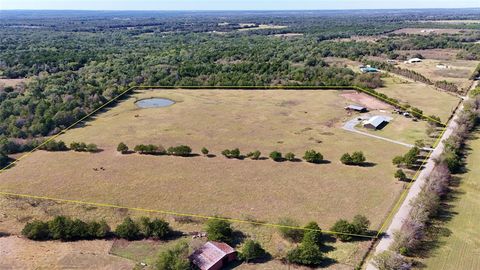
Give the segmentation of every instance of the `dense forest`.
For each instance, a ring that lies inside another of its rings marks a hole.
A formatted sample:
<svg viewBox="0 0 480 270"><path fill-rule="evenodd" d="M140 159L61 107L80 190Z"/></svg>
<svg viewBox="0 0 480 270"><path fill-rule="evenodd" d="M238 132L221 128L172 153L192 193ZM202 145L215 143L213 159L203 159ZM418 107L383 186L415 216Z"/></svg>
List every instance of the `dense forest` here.
<svg viewBox="0 0 480 270"><path fill-rule="evenodd" d="M361 60L364 56L393 55L393 51L432 48L457 48L463 52L458 57L468 59L480 59L480 44L474 43L480 36L470 32L455 35L407 36L392 34L394 30L405 27L417 27L426 16L433 21L427 24L439 26L432 20L445 19L478 19L478 10L457 10L453 12L440 10L419 11L377 11L269 12L87 12L80 11L56 12L0 11L0 78L28 78L27 82L14 87L0 86L0 152L11 153L25 150L34 146L37 139L57 133L133 85L167 85L171 86L198 85L258 86L263 85L352 85L359 81L356 73L347 68L330 66L324 61L324 57L333 56ZM336 39L365 35L381 35L379 42L341 41ZM281 34L296 33L296 37L281 37ZM468 28L480 28L478 24Z"/></svg>

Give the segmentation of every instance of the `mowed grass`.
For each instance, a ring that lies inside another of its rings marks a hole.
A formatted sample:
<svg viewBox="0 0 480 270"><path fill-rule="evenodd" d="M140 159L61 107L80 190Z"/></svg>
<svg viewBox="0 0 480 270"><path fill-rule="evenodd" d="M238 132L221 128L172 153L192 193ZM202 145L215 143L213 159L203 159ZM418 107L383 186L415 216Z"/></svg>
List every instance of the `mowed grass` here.
<svg viewBox="0 0 480 270"><path fill-rule="evenodd" d="M442 270L457 269L469 270L480 269L480 231L478 225L480 218L480 196L480 166L480 140L479 138L480 132L475 132L476 137L468 142L468 145L471 149L466 160L468 172L460 176L460 185L452 190L456 197L450 204L453 206L450 210L453 214L452 219L445 224L446 229L450 231L450 236L442 236L439 240L439 247L433 251L433 255L423 261L426 265L428 269Z"/></svg>
<svg viewBox="0 0 480 270"><path fill-rule="evenodd" d="M402 189L402 185L393 179L394 166L390 163L393 156L405 153L405 147L341 130L344 121L350 118L342 107L349 103L340 96L340 91L329 90L313 91L171 90L139 92L116 107L99 115L85 126L68 131L59 138L67 142L78 141L97 144L103 151L95 154L71 152L52 152L38 151L20 162L13 168L0 175L0 190L120 205L203 215L214 215L270 222L276 222L283 217L294 218L302 224L311 220L317 221L323 228L328 228L339 218L351 218L357 214L364 214L371 220L373 229L378 228ZM222 149L239 147L243 153L258 149L266 156L270 151L293 152L301 157L306 149L319 150L330 163L324 164L311 164L304 162L287 162L277 163L270 160L229 160L220 155ZM210 149L215 158L199 156L186 158L165 156L121 155L116 152L116 146L121 140L132 148L135 144L148 143L167 145L189 144L197 154L203 146ZM342 153L362 150L373 167L343 166L339 161ZM167 108L140 109L135 106L135 100L148 97L166 97L178 102Z"/></svg>
<svg viewBox="0 0 480 270"><path fill-rule="evenodd" d="M357 125L357 129L374 135L380 136L391 139L401 142L410 144L414 145L417 140L423 140L426 144L428 146L433 143L433 139L427 136L426 132L427 124L425 121L420 121L414 122L411 118L407 118L403 116L398 114L378 113L380 115L385 115L389 116L393 118L387 125L380 130L373 130L364 128L361 124ZM373 112L372 114L374 115L377 113Z"/></svg>
<svg viewBox="0 0 480 270"><path fill-rule="evenodd" d="M479 63L478 61L460 60L442 60L428 59L424 59L419 63L407 64L399 61L399 67L412 70L417 72L428 78L433 81L443 81L445 80L449 82L454 83L461 89L465 90L469 88L471 84L470 77ZM444 64L449 67L445 69L442 69L435 67L439 64Z"/></svg>
<svg viewBox="0 0 480 270"><path fill-rule="evenodd" d="M385 94L390 97L397 99L402 102L423 110L425 115L435 115L439 117L443 123L448 119L453 112L459 101L459 98L449 93L437 90L433 87L417 82L412 82L392 75L389 77L384 78L385 86L375 89L379 92Z"/></svg>

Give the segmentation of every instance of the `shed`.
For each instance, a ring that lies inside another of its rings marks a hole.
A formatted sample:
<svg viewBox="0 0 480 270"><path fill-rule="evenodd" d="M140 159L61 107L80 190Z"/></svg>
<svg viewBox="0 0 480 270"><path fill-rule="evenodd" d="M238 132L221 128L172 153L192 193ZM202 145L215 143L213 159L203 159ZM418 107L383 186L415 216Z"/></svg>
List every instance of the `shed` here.
<svg viewBox="0 0 480 270"><path fill-rule="evenodd" d="M351 110L361 112L366 112L368 111L366 107L361 106L357 105L349 105L344 108L347 110Z"/></svg>
<svg viewBox="0 0 480 270"><path fill-rule="evenodd" d="M437 64L436 67L436 68L441 69L446 69L449 67L445 64L439 63L441 64Z"/></svg>
<svg viewBox="0 0 480 270"><path fill-rule="evenodd" d="M361 67L360 70L361 72L366 73L375 73L379 71L378 69L372 67L366 66L368 67Z"/></svg>
<svg viewBox="0 0 480 270"><path fill-rule="evenodd" d="M221 242L209 241L193 252L189 257L190 261L200 269L203 270L217 270L221 269L229 263L236 260L237 254L235 250L227 244Z"/></svg>
<svg viewBox="0 0 480 270"><path fill-rule="evenodd" d="M422 59L418 58L412 58L407 61L405 62L410 63L417 63L422 62Z"/></svg>
<svg viewBox="0 0 480 270"><path fill-rule="evenodd" d="M366 128L377 130L377 129L381 129L386 125L389 123L390 120L391 119L383 116L374 116L364 122L363 126Z"/></svg>

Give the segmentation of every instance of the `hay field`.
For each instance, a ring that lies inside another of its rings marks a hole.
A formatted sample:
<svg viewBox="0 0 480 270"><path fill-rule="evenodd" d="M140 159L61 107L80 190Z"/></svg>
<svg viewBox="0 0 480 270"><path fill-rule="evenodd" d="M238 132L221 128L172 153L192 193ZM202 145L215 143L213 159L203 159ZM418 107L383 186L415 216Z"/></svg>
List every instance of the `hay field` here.
<svg viewBox="0 0 480 270"><path fill-rule="evenodd" d="M401 62L399 62L398 66L405 69L409 69L417 72L428 78L433 81L441 81L445 80L449 82L455 83L460 88L464 90L468 89L471 84L470 77L479 63L479 61L459 60L443 60L425 59L418 63L408 64ZM443 64L449 66L446 69L442 69L435 67L439 64Z"/></svg>
<svg viewBox="0 0 480 270"><path fill-rule="evenodd" d="M335 90L308 91L174 90L139 92L113 109L99 115L84 127L69 131L60 138L66 142L81 141L97 144L104 151L94 154L70 152L63 153L39 151L18 163L15 167L0 175L0 190L116 204L127 206L167 210L195 214L216 215L276 222L283 217L290 217L303 223L314 219L324 228L328 228L339 218L351 218L356 214L365 214L372 222L372 228L378 228L403 186L393 179L394 166L390 163L393 157L406 152L404 147L342 130L343 121L350 118L343 108L348 102ZM304 162L290 162L276 163L270 160L228 160L220 155L221 149L239 147L243 153L258 149L267 156L270 151L278 150L284 153L291 151L301 157L306 149L317 149L332 163L315 165ZM218 157L210 158L200 156L187 158L163 156L121 155L114 150L121 140L131 147L142 142L167 145L189 144L197 154L204 145ZM344 166L339 161L341 154L361 149L375 166L367 167ZM169 98L178 102L167 108L140 109L135 106L134 100L153 96Z"/></svg>
<svg viewBox="0 0 480 270"><path fill-rule="evenodd" d="M480 162L480 133L476 132L473 139L468 142L470 150L466 161L468 173L459 176L461 177L459 186L453 188L454 199L449 203L451 207L447 208L452 215L446 217L446 222L440 226L446 231L450 232L450 236L441 236L438 242L438 248L433 249L431 257L421 261L426 264L426 269L444 270L451 269L460 269L469 270L480 269L480 232L478 229L478 222L480 219L480 213L478 210L480 207L480 199L478 195L480 191L480 168L478 165Z"/></svg>
<svg viewBox="0 0 480 270"><path fill-rule="evenodd" d="M376 89L378 92L383 93L402 102L407 103L420 109L423 110L426 115L438 115L442 121L446 121L452 113L459 101L459 98L449 93L437 90L434 87L426 85L422 83L408 81L393 75L392 76L384 78L385 86L381 88Z"/></svg>

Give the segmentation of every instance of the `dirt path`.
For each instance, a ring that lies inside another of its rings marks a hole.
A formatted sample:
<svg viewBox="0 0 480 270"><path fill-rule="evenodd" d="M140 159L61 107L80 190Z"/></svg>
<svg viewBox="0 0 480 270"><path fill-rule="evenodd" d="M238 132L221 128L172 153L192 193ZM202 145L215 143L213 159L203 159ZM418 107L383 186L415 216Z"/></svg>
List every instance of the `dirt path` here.
<svg viewBox="0 0 480 270"><path fill-rule="evenodd" d="M434 167L434 160L442 154L444 147L444 142L452 133L457 127L456 119L457 119L460 112L463 111L463 101L457 110L454 116L449 123L438 145L432 152L428 161L416 180L412 185L405 199L392 220L390 225L376 247L374 254L378 254L389 249L389 248L393 242L393 233L401 229L405 219L408 217L412 208L410 202L418 195L425 183L427 178L430 174ZM366 268L368 270L377 270L377 268L369 261ZM473 84L471 89L475 88L477 84ZM468 99L468 95L464 100L464 101Z"/></svg>

